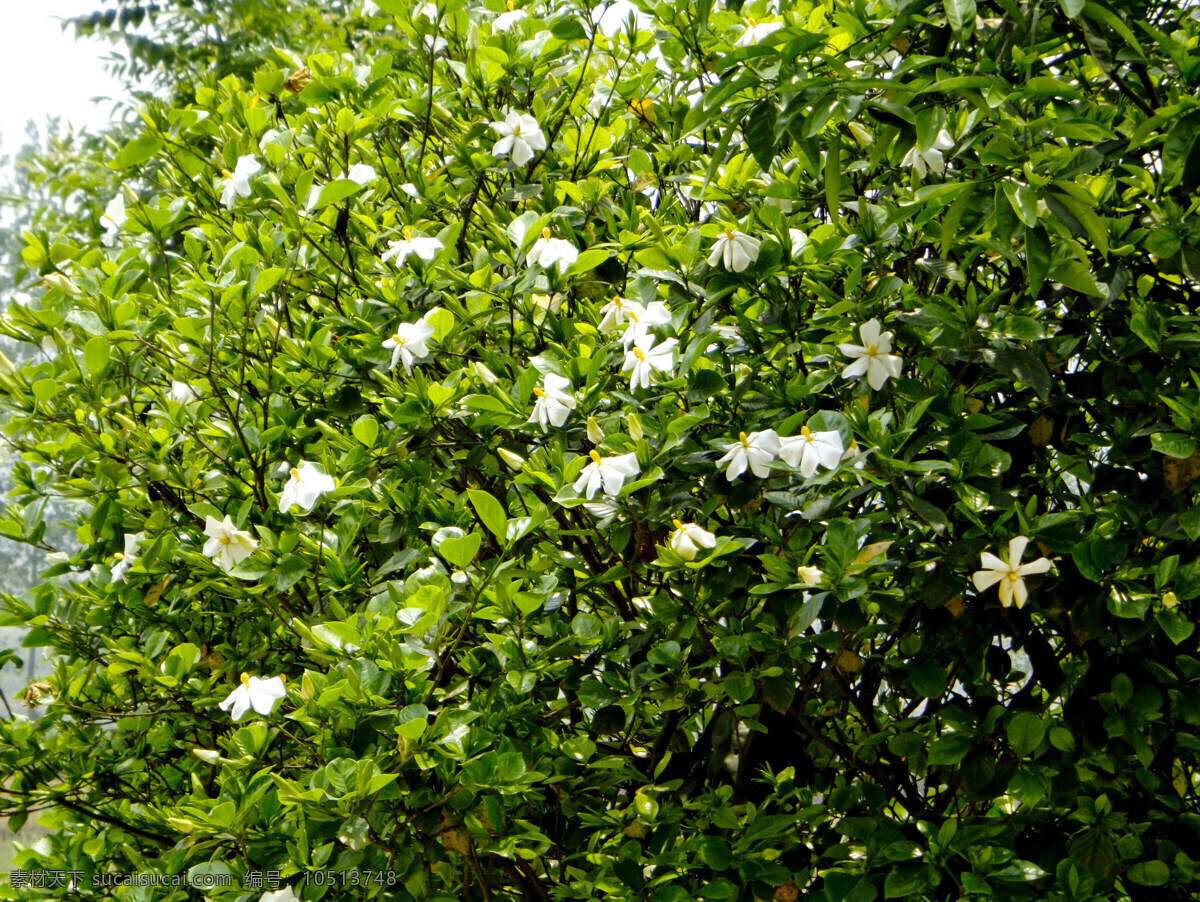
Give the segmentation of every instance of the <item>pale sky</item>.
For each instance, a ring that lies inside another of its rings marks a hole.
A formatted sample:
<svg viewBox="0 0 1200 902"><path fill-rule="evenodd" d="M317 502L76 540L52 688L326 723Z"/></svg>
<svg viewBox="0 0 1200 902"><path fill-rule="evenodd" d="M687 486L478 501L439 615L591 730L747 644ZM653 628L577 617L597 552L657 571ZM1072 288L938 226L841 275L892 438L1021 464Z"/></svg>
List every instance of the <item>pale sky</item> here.
<svg viewBox="0 0 1200 902"><path fill-rule="evenodd" d="M103 40L76 41L72 29L62 31L60 19L94 12L105 8L104 0L0 0L0 126L0 154L12 156L24 142L26 121L32 118L43 128L46 116L56 114L77 126L98 130L106 124L113 107L112 99L93 104L93 97L117 98L125 95L122 86L107 74L100 59L116 47Z"/></svg>

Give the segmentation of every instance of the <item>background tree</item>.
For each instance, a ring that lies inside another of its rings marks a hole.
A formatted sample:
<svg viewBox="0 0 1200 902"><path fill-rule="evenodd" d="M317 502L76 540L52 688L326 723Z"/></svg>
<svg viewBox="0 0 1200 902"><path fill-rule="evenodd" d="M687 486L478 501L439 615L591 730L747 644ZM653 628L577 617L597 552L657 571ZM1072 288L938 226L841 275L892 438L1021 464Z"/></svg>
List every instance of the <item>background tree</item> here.
<svg viewBox="0 0 1200 902"><path fill-rule="evenodd" d="M0 530L37 546L46 534L36 501L47 491L82 504L77 550L6 610L57 658L41 720L0 723L0 772L11 820L40 811L57 832L18 864L79 870L84 893L98 874L154 870L233 884L203 891L212 900L257 898L252 874L274 869L300 898L615 899L1189 899L1197 892L1197 561L1195 325L1198 21L1181 5L1092 2L909 4L555 7L378 1L358 7L175 4L144 28L193 29L163 70L171 99L147 103L141 130L47 183L87 202L28 235L18 282L46 290L7 310L4 334L56 352L0 377L9 434L29 466ZM193 890L155 888L154 899L190 899Z"/></svg>

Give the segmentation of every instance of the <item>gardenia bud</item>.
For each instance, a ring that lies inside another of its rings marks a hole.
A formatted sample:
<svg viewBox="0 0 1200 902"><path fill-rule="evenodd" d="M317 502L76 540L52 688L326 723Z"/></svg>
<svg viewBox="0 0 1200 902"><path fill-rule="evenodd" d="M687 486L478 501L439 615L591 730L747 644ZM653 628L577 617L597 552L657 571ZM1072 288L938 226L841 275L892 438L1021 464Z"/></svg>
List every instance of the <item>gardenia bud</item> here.
<svg viewBox="0 0 1200 902"><path fill-rule="evenodd" d="M525 464L525 459L518 455L503 448L498 448L497 453L503 462L513 470L518 472L522 470Z"/></svg>
<svg viewBox="0 0 1200 902"><path fill-rule="evenodd" d="M1178 606L1178 599L1176 595L1173 591L1168 591L1162 595L1162 607L1166 610L1171 610Z"/></svg>
<svg viewBox="0 0 1200 902"><path fill-rule="evenodd" d="M587 420L587 436L590 442L599 445L604 439L604 434L595 418L590 415Z"/></svg>
<svg viewBox="0 0 1200 902"><path fill-rule="evenodd" d="M644 432L638 418L634 413L627 416L627 426L629 434L634 441L641 441L644 436Z"/></svg>
<svg viewBox="0 0 1200 902"><path fill-rule="evenodd" d="M483 383L488 386L496 384L499 380L497 376L485 365L480 362L476 361L472 364L476 374Z"/></svg>

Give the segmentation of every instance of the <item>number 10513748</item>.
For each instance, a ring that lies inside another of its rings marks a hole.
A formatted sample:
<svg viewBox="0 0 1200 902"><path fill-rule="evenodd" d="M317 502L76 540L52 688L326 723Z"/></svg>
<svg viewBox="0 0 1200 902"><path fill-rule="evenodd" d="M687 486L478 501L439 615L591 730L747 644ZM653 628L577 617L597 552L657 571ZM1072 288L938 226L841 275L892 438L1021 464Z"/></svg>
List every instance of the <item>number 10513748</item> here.
<svg viewBox="0 0 1200 902"><path fill-rule="evenodd" d="M343 871L326 869L305 872L303 876L303 883L321 886L366 886L372 884L387 886L394 886L400 882L399 875L394 871L352 869Z"/></svg>

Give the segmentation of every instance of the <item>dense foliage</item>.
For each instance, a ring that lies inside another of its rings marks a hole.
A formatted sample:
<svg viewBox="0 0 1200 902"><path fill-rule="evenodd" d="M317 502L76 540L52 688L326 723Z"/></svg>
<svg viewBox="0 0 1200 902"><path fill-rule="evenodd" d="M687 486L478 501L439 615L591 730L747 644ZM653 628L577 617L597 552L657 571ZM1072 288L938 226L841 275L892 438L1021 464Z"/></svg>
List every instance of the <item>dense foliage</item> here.
<svg viewBox="0 0 1200 902"><path fill-rule="evenodd" d="M57 832L19 857L19 867L77 870L81 897L199 899L187 888L94 889L93 873L230 875L208 900L258 900L250 874L275 870L299 899L1006 900L1190 899L1200 890L1200 651L1192 614L1200 594L1197 327L1200 23L1187 6L1110 0L792 3L613 5L387 0L350 5L273 2L167 4L131 33L134 72L158 65L171 100L146 102L140 128L43 176L63 201L28 229L19 283L37 296L9 304L0 331L45 353L0 375L6 435L21 456L0 534L43 544L48 496L82 503L75 553L52 556L43 584L4 606L56 660L55 674L26 695L45 715L0 723L3 810L15 824L36 811Z"/></svg>

